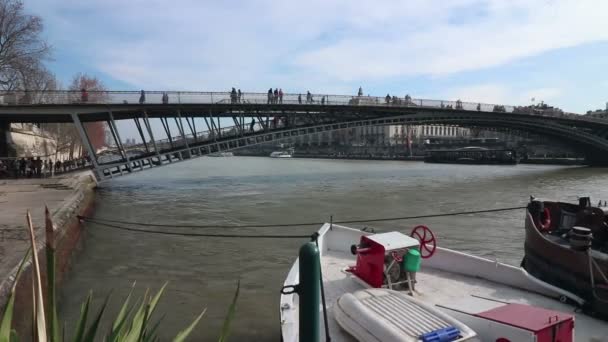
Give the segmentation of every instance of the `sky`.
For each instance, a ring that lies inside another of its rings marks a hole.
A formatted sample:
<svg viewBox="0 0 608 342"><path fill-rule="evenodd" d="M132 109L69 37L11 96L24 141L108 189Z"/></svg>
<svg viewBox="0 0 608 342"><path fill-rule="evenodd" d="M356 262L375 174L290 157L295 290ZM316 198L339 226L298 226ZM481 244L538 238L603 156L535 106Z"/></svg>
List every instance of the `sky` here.
<svg viewBox="0 0 608 342"><path fill-rule="evenodd" d="M383 0L370 1L322 0L293 1L265 0L172 0L24 0L27 12L42 17L45 25L44 35L53 47L53 58L47 65L65 85L75 73L82 72L96 76L111 90L168 90L223 91L235 87L245 91L265 92L270 87L278 87L289 93L306 92L336 94L355 94L361 85L365 94L381 96L388 94L418 98L523 105L543 101L569 112L581 113L605 107L608 100L608 0Z"/></svg>

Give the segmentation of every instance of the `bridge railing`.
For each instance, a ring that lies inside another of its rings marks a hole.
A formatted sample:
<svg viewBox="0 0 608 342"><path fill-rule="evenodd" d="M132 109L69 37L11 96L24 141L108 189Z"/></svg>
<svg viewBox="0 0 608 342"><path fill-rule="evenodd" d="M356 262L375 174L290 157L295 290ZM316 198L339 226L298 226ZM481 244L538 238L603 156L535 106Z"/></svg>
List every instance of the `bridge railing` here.
<svg viewBox="0 0 608 342"><path fill-rule="evenodd" d="M605 122L606 119L562 112L551 108L546 109L527 106L513 106L472 102L439 100L412 98L408 96L396 97L355 96L348 95L312 94L308 98L306 93L286 93L280 98L276 98L268 93L260 93L248 92L234 95L230 92L161 91L145 91L143 100L139 91L88 91L84 93L80 91L61 91L22 91L0 92L0 106L37 105L77 105L100 104L116 105L123 104L165 104L287 104L346 106L410 107L427 108L442 108L471 111L498 112L512 112L530 114L542 116L568 118L594 122Z"/></svg>
<svg viewBox="0 0 608 342"><path fill-rule="evenodd" d="M403 97L383 97L319 94L315 93L308 97L306 93L286 93L279 99L267 93L243 93L235 95L230 92L159 91L145 91L143 98L141 92L135 91L15 91L0 93L0 105L31 105L54 104L62 105L111 104L161 104L166 103L175 104L284 104L327 105L371 106L430 107L440 108L445 107L466 110L478 110L491 111L498 107L504 107L504 111L511 111L514 107L468 102L422 99Z"/></svg>

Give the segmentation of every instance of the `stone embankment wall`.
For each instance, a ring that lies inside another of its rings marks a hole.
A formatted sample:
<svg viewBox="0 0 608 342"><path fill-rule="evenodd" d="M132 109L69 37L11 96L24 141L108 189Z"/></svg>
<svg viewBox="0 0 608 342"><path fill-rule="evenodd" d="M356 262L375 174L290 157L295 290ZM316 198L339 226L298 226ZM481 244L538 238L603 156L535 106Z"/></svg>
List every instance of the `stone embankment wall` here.
<svg viewBox="0 0 608 342"><path fill-rule="evenodd" d="M55 140L29 131L13 130L9 134L10 143L16 152L16 156L22 157L31 156L35 157L39 156L43 157L55 154L56 144Z"/></svg>
<svg viewBox="0 0 608 342"><path fill-rule="evenodd" d="M6 144L12 152L7 156L14 157L40 157L44 159L50 158L60 160L65 160L70 159L70 154L68 150L64 148L58 152L57 149L57 141L47 133L34 126L25 124L12 124L3 137L0 133L0 138L6 139ZM73 147L73 155L80 155L82 148L79 143L75 143ZM0 154L0 157L6 157L6 155Z"/></svg>
<svg viewBox="0 0 608 342"><path fill-rule="evenodd" d="M16 274L19 263L25 254L29 240L27 236L25 213L30 209L36 233L37 252L41 268L43 288L46 283L46 265L44 215L44 204L48 204L51 212L57 238L56 263L56 280L59 287L69 269L73 253L79 248L81 242L82 226L76 215L90 216L93 211L96 182L91 170L67 175L61 178L10 180L4 181L0 189L0 217L4 218L0 224L0 290L0 313L4 309ZM13 326L25 341L31 334L32 283L33 269L32 262L28 261L17 285Z"/></svg>

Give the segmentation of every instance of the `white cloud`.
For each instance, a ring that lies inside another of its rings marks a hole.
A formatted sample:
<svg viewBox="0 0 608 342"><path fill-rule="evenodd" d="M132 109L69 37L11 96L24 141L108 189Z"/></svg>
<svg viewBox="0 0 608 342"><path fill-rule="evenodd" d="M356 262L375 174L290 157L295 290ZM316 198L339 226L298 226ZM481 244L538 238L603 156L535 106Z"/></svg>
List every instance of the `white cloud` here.
<svg viewBox="0 0 608 342"><path fill-rule="evenodd" d="M257 1L206 1L188 0L176 1L146 0L52 1L38 0L27 4L32 11L44 16L52 35L91 66L137 88L152 89L166 88L183 89L225 89L232 86L261 90L277 86L297 90L338 91L349 89L355 83L419 75L439 77L448 74L475 70L497 66L555 49L608 39L607 2L603 0L568 0L560 1L538 0L420 0L346 1L311 0L303 2L263 0ZM502 99L513 94L506 93L497 86L469 90L487 99Z"/></svg>
<svg viewBox="0 0 608 342"><path fill-rule="evenodd" d="M374 37L348 37L335 44L306 52L296 59L296 63L309 69L323 72L343 80L422 74L440 75L497 66L522 58L539 54L554 49L569 47L591 42L608 40L608 25L603 17L608 8L608 1L504 1L496 1L470 2L471 6L485 6L487 11L484 17L476 18L459 25L452 24L441 15L427 17L428 24L418 29L410 29L408 21L387 22L383 27L387 32L406 32L402 35L391 34ZM450 11L454 8L438 8L438 14L443 10Z"/></svg>

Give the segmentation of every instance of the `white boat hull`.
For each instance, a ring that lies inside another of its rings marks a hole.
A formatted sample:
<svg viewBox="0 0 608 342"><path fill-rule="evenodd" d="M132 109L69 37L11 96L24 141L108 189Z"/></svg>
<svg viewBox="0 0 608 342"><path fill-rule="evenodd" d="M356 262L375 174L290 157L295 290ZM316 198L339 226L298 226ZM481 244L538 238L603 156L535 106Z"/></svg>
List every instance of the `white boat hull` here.
<svg viewBox="0 0 608 342"><path fill-rule="evenodd" d="M292 154L285 152L272 152L270 155L271 158L292 158Z"/></svg>

